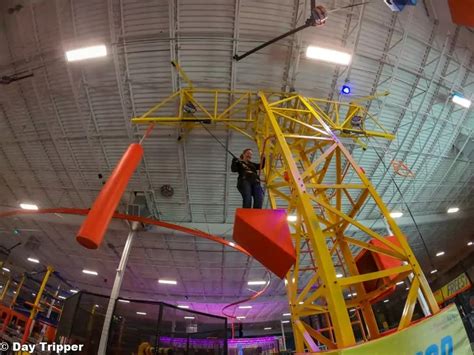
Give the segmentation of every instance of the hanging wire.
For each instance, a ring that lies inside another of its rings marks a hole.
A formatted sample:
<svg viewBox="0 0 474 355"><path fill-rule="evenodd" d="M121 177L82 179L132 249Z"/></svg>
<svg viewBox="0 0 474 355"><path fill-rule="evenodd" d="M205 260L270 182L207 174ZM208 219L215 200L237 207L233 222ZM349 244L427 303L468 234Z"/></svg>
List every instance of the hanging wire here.
<svg viewBox="0 0 474 355"><path fill-rule="evenodd" d="M391 172L389 171L390 167L387 167L387 166L384 161L383 158L376 149L375 147L372 147L375 152L386 170L386 172L390 177L391 180L399 194L401 198L403 203L407 210L413 222L421 240L423 245L429 261L431 265L432 269L435 269L434 263L428 250L427 245L422 234L420 229L408 204L405 199L403 194L399 186L395 180Z"/></svg>
<svg viewBox="0 0 474 355"><path fill-rule="evenodd" d="M234 158L239 159L228 149L227 148L211 131L202 123L204 122L200 122L200 123L205 130L223 147L225 151L231 155Z"/></svg>

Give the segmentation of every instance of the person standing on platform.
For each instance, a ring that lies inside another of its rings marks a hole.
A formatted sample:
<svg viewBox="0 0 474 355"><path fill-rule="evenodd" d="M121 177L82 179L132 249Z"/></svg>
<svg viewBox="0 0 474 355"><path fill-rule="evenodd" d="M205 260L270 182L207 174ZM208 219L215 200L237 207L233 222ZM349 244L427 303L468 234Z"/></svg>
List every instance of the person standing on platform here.
<svg viewBox="0 0 474 355"><path fill-rule="evenodd" d="M253 199L253 208L261 209L263 204L263 190L260 184L259 170L264 169L265 159L262 159L261 163L255 163L251 161L253 152L250 148L246 148L240 156L240 159L236 158L232 159L231 171L239 173L238 177L237 188L241 194L243 199L243 208L252 208L252 197Z"/></svg>

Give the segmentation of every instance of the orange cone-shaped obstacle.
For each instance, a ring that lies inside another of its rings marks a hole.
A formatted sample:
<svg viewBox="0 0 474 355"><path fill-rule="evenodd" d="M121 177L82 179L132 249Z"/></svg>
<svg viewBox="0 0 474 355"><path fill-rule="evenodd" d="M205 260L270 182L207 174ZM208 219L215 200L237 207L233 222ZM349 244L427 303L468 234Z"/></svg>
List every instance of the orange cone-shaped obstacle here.
<svg viewBox="0 0 474 355"><path fill-rule="evenodd" d="M114 170L95 201L80 229L76 238L79 243L85 247L91 249L97 249L101 243L106 230L132 175L140 162L143 155L143 148L139 143L131 144Z"/></svg>
<svg viewBox="0 0 474 355"><path fill-rule="evenodd" d="M286 211L282 209L273 210L267 209L246 209L240 208L236 210L233 234L233 239L268 269L283 279L296 260L295 250L292 242L288 224Z"/></svg>

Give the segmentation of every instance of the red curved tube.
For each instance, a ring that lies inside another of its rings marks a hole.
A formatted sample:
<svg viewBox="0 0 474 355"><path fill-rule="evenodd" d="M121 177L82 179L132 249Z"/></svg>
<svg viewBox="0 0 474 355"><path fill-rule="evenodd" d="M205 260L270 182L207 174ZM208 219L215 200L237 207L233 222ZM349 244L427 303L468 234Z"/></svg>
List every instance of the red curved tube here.
<svg viewBox="0 0 474 355"><path fill-rule="evenodd" d="M214 241L226 246L230 247L250 257L250 253L240 246L230 242L222 238L202 231L181 226L171 223L155 220L155 219L138 216L115 213L113 213L112 218L124 220L140 222L146 224L154 225L165 228L178 231L192 235L196 237L202 238ZM20 215L43 214L59 214L82 215L86 215L89 213L89 209L66 208L51 208L53 209L26 210L15 210L4 212L0 212L0 218Z"/></svg>
<svg viewBox="0 0 474 355"><path fill-rule="evenodd" d="M87 217L84 221L75 239L83 246L89 249L96 249L101 245L104 235L112 217L132 175L140 162L143 155L143 148L138 142L130 145L104 186L96 199Z"/></svg>

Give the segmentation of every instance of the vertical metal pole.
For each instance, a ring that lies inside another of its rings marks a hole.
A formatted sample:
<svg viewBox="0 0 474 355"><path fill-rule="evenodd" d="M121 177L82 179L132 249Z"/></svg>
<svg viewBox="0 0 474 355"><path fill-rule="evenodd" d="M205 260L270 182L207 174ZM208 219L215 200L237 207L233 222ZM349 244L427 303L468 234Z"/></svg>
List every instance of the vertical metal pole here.
<svg viewBox="0 0 474 355"><path fill-rule="evenodd" d="M98 355L105 355L106 353L107 342L112 318L113 313L116 301L119 295L123 279L124 274L126 267L132 244L134 238L136 234L134 226L132 226L132 229L129 233L127 239L116 274L107 309L105 317L102 331L98 351Z"/></svg>
<svg viewBox="0 0 474 355"><path fill-rule="evenodd" d="M34 324L35 319L38 312L41 299L49 278L51 274L52 274L54 270L52 266L47 266L47 270L37 294L35 301L26 324L21 342L22 345L27 342Z"/></svg>
<svg viewBox="0 0 474 355"><path fill-rule="evenodd" d="M280 322L282 335L283 343L283 349L281 350L285 351L287 350L286 341L285 333L284 328L284 326L282 322Z"/></svg>

